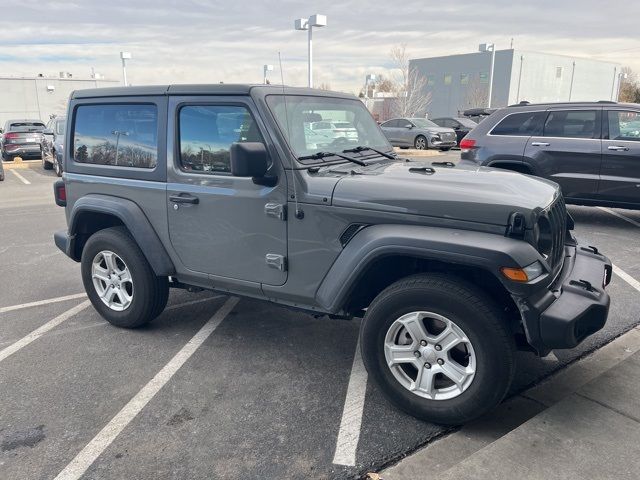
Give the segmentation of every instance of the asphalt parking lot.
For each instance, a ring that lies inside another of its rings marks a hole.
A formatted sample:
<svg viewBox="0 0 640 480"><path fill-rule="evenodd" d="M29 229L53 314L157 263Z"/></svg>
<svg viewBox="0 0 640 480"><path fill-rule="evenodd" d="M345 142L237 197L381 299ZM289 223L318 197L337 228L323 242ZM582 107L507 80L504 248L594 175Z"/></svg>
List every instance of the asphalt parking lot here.
<svg viewBox="0 0 640 480"><path fill-rule="evenodd" d="M443 427L415 420L391 407L368 380L356 353L358 321L320 319L254 300L234 300L209 292L198 294L172 290L167 310L147 328L131 331L110 327L85 301L78 265L65 257L53 244L52 233L65 227L64 210L53 203L52 186L56 176L40 167L6 171L6 180L0 183L0 478L12 479L233 478L356 478L390 463L441 435ZM640 212L582 207L569 207L576 222L576 235L610 256L617 269L609 289L612 305L608 325L573 351L557 351L543 359L521 352L513 392L522 390L639 324L640 274Z"/></svg>

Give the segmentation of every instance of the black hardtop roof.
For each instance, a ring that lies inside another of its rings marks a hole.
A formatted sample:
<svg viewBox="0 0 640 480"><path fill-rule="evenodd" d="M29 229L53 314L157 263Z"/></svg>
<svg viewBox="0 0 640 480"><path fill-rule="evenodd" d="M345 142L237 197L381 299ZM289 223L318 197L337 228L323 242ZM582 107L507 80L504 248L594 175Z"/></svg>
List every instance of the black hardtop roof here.
<svg viewBox="0 0 640 480"><path fill-rule="evenodd" d="M78 90L72 92L71 99L119 97L151 96L170 95L249 95L255 91L263 95L283 93L294 95L306 95L336 97L353 99L357 97L350 94L315 89L277 85L251 84L175 84L171 85L158 85L140 86L97 88Z"/></svg>

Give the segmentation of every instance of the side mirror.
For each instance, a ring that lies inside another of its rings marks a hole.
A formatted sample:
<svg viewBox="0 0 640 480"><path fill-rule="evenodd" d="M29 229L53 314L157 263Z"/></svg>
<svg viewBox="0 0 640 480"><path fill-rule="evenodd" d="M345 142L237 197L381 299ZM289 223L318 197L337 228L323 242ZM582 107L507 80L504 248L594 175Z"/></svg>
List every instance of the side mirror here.
<svg viewBox="0 0 640 480"><path fill-rule="evenodd" d="M405 128L410 129L414 128L413 127L413 125L411 124L407 124L406 123Z"/></svg>
<svg viewBox="0 0 640 480"><path fill-rule="evenodd" d="M255 179L265 178L268 168L268 157L266 148L264 144L259 142L236 142L231 145L230 150L230 162L232 175L239 177L252 177Z"/></svg>

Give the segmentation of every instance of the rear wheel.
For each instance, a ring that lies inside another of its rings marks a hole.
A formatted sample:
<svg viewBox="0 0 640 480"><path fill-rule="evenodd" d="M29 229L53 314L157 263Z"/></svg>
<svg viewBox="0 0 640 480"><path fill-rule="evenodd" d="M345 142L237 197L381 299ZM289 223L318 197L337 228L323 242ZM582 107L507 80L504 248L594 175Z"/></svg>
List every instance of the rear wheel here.
<svg viewBox="0 0 640 480"><path fill-rule="evenodd" d="M499 403L508 391L514 372L514 341L502 313L484 293L467 283L454 277L435 274L411 276L395 283L379 294L367 310L361 330L360 338L363 360L368 371L390 401L399 408L420 419L443 424L462 424L482 415Z"/></svg>
<svg viewBox="0 0 640 480"><path fill-rule="evenodd" d="M168 297L168 278L156 276L137 244L123 227L115 227L102 230L91 236L83 249L81 263L82 277L86 292L94 307L105 319L114 325L126 328L140 327L157 317L165 308Z"/></svg>
<svg viewBox="0 0 640 480"><path fill-rule="evenodd" d="M428 149L428 143L426 138L422 135L418 135L415 139L414 141L414 145L415 149L421 150L425 150Z"/></svg>

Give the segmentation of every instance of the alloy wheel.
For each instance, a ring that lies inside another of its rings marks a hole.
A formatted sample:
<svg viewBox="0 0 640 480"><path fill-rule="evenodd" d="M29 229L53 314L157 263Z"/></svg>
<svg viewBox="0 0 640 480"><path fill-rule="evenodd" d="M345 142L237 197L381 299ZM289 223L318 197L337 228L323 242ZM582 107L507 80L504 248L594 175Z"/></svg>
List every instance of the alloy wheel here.
<svg viewBox="0 0 640 480"><path fill-rule="evenodd" d="M98 253L93 259L91 269L91 274L93 285L99 297L104 304L114 311L124 311L130 306L133 300L134 290L133 280L129 269L121 257L109 250L105 250Z"/></svg>
<svg viewBox="0 0 640 480"><path fill-rule="evenodd" d="M385 337L384 349L386 362L394 377L404 388L421 397L433 400L448 400L458 396L468 389L473 381L476 371L476 355L469 339L462 329L451 320L434 312L417 311L406 314L395 320L389 328Z"/></svg>

